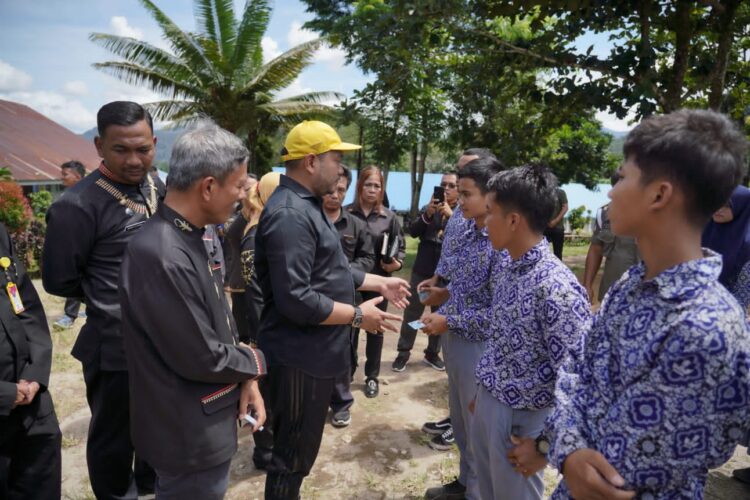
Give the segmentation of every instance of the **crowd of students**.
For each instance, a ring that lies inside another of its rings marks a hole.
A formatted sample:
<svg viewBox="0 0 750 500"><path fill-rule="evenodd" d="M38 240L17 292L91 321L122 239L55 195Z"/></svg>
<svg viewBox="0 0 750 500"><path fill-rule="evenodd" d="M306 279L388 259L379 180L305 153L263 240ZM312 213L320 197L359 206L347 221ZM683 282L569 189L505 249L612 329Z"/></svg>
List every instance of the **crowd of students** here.
<svg viewBox="0 0 750 500"><path fill-rule="evenodd" d="M154 489L158 498L223 498L228 486L229 465L237 447L237 419L253 427L255 467L267 470L265 498L296 499L316 459L330 407L334 427L350 425L359 329L366 332L365 397L377 397L384 331L400 333L393 371L405 371L418 331L430 336L424 362L448 373L449 417L423 425L437 450L456 444L461 457L458 478L425 491L428 499L540 499L547 463L563 474L552 498L702 498L709 469L724 463L750 435L750 330L746 319L750 296L750 190L739 185L746 169L747 141L728 117L710 111L684 110L643 120L625 139L623 164L613 178L610 204L599 213L582 284L553 251L544 234L556 233L567 206L554 175L543 165L504 166L488 149L467 149L441 181L443 197L433 199L406 229L421 240L410 282L390 276L404 264L405 236L397 215L384 206L384 179L379 169L370 166L358 175L354 204L342 206L352 175L342 164L344 152L357 150L323 122L305 121L290 131L281 154L287 173L247 179L247 150L235 136L209 123L190 129L174 144L167 187L149 173L156 144L150 115L136 103L114 102L100 109L96 143L103 165L69 189L50 209L43 265L43 285L51 293L85 301L88 318L72 352L82 363L91 418L87 447L88 475L97 498L131 498ZM8 498L58 498L60 494L60 432L47 388L52 346L41 303L5 235L0 230L0 249L7 293L0 300L0 424L0 496ZM243 210L228 230L227 278L212 231L228 219L238 201ZM599 310L592 312L594 276L606 256ZM388 302L405 311L400 331L392 323L403 318L385 311ZM738 470L737 479L749 480L750 470ZM223 287L229 285L231 308Z"/></svg>

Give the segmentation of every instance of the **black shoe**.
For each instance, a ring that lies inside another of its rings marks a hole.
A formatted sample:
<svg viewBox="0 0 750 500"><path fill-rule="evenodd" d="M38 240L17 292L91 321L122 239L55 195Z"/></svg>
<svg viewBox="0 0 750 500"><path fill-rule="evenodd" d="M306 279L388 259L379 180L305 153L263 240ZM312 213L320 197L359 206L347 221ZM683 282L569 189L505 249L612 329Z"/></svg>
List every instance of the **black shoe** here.
<svg viewBox="0 0 750 500"><path fill-rule="evenodd" d="M433 449L439 451L447 451L453 448L455 440L452 427L440 435L432 438L428 445Z"/></svg>
<svg viewBox="0 0 750 500"><path fill-rule="evenodd" d="M426 354L423 359L423 363L438 371L445 371L445 365L444 363L438 354Z"/></svg>
<svg viewBox="0 0 750 500"><path fill-rule="evenodd" d="M351 412L347 409L334 413L331 422L334 427L342 428L350 425L351 421Z"/></svg>
<svg viewBox="0 0 750 500"><path fill-rule="evenodd" d="M408 352L399 352L396 358L392 364L392 370L395 372L403 372L405 369L408 360L410 356Z"/></svg>
<svg viewBox="0 0 750 500"><path fill-rule="evenodd" d="M745 468L741 469L733 470L732 474L733 478L745 484L750 484L750 468Z"/></svg>
<svg viewBox="0 0 750 500"><path fill-rule="evenodd" d="M436 422L429 422L425 423L422 427L422 431L428 434L433 435L440 435L450 428L451 428L451 423L450 416L444 419Z"/></svg>
<svg viewBox="0 0 750 500"><path fill-rule="evenodd" d="M377 379L367 379L366 382L364 391L366 398L374 398L378 395L379 391L379 384Z"/></svg>
<svg viewBox="0 0 750 500"><path fill-rule="evenodd" d="M465 496L466 487L456 479L450 483L441 486L428 489L425 494L425 499L430 500L463 500Z"/></svg>

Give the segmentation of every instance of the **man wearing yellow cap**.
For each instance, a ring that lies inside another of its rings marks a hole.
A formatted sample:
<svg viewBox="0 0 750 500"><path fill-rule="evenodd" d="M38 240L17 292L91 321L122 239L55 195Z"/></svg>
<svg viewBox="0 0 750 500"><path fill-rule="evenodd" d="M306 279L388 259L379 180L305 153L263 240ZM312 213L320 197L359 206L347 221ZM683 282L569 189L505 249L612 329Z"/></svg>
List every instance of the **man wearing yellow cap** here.
<svg viewBox="0 0 750 500"><path fill-rule="evenodd" d="M357 150L360 146L343 142L333 128L320 121L305 121L292 129L287 137L282 154L286 169L278 187L267 202L259 221L256 237L255 254L256 271L264 296L258 342L268 360L269 372L266 397L271 416L268 423L274 435L273 457L268 466L265 493L265 499L297 499L302 482L316 459L336 377L350 370L350 328L361 327L369 331L397 330L387 321L401 318L378 309L376 305L386 298L402 309L407 303L409 284L402 279L377 276L351 269L340 245L338 232L325 214L321 198L336 189L343 152ZM383 295L355 307L355 288L378 292Z"/></svg>

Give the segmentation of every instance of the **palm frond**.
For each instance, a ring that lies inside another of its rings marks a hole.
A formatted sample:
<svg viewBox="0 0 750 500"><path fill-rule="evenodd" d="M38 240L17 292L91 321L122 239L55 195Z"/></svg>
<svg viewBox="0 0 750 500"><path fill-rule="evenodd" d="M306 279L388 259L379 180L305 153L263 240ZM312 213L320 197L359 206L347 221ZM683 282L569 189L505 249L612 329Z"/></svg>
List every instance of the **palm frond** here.
<svg viewBox="0 0 750 500"><path fill-rule="evenodd" d="M272 104L282 104L290 102L318 103L330 106L331 105L326 103L338 103L346 99L346 95L337 92L329 91L321 91L317 92L310 92L274 101Z"/></svg>
<svg viewBox="0 0 750 500"><path fill-rule="evenodd" d="M100 33L90 33L89 40L127 61L159 72L177 80L186 80L192 83L199 83L199 77L195 75L190 67L171 54L146 42L132 38Z"/></svg>
<svg viewBox="0 0 750 500"><path fill-rule="evenodd" d="M196 26L201 33L218 44L219 42L219 38L217 34L214 4L212 0L195 0L193 5L194 15L196 22Z"/></svg>
<svg viewBox="0 0 750 500"><path fill-rule="evenodd" d="M282 89L290 85L306 67L310 65L315 52L320 46L320 39L307 42L296 46L262 66L252 80L241 90L240 94L272 91Z"/></svg>
<svg viewBox="0 0 750 500"><path fill-rule="evenodd" d="M198 24L203 34L208 38L215 43L219 51L220 57L227 64L232 58L237 32L237 27L232 0L194 0L194 13Z"/></svg>
<svg viewBox="0 0 750 500"><path fill-rule="evenodd" d="M267 0L248 0L245 6L242 20L237 31L237 37L234 54L232 60L232 66L238 68L246 66L251 62L252 67L257 67L261 65L262 61L261 41L270 19L270 7Z"/></svg>
<svg viewBox="0 0 750 500"><path fill-rule="evenodd" d="M112 62L96 63L92 66L128 83L136 85L140 85L144 84L155 92L170 95L174 98L180 97L199 98L205 94L202 88L191 85L183 81L179 81L169 76L139 65L128 62L110 61Z"/></svg>
<svg viewBox="0 0 750 500"><path fill-rule="evenodd" d="M176 55L183 60L185 64L193 68L195 73L202 75L203 83L210 83L210 79L205 76L216 78L216 71L213 62L207 58L194 38L187 33L183 31L150 0L140 0L141 3L149 12L163 31L164 37L170 44Z"/></svg>
<svg viewBox="0 0 750 500"><path fill-rule="evenodd" d="M265 104L258 106L258 109L265 111L271 115L281 116L300 115L300 116L312 113L318 113L329 114L335 111L333 107L324 104L300 101L284 101L282 102L274 102Z"/></svg>
<svg viewBox="0 0 750 500"><path fill-rule="evenodd" d="M178 100L164 100L142 104L151 113L153 117L159 120L170 121L178 121L193 115L197 112L196 104L192 101Z"/></svg>

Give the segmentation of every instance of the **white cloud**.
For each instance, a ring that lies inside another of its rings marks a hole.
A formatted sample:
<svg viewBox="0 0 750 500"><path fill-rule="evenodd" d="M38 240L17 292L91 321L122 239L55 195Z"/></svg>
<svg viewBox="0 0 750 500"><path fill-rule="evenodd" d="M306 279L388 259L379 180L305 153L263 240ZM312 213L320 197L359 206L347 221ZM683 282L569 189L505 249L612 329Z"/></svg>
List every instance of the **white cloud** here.
<svg viewBox="0 0 750 500"><path fill-rule="evenodd" d="M32 85L32 77L23 71L16 68L5 62L0 59L0 92L8 92L19 91L27 89Z"/></svg>
<svg viewBox="0 0 750 500"><path fill-rule="evenodd" d="M279 92L274 98L278 100L296 96L302 94L308 93L313 91L313 89L305 86L302 83L301 78L297 77L290 85Z"/></svg>
<svg viewBox="0 0 750 500"><path fill-rule="evenodd" d="M613 131L620 132L626 132L634 128L634 124L629 123L634 119L634 115L629 112L625 119L621 119L614 115L603 111L596 112L596 119L602 123L602 126Z"/></svg>
<svg viewBox="0 0 750 500"><path fill-rule="evenodd" d="M287 40L290 47L292 47L318 38L317 34L309 30L303 28L301 22L294 20L296 21L292 21L290 29L287 36Z"/></svg>
<svg viewBox="0 0 750 500"><path fill-rule="evenodd" d="M144 35L142 30L130 26L126 17L122 16L113 16L110 21L111 28L113 29L115 35L124 37L128 37L143 40Z"/></svg>
<svg viewBox="0 0 750 500"><path fill-rule="evenodd" d="M66 82L63 87L65 92L71 95L78 96L86 96L89 92L88 88L85 82L79 80L75 80Z"/></svg>
<svg viewBox="0 0 750 500"><path fill-rule="evenodd" d="M330 70L339 70L344 66L346 54L342 49L332 47L325 43L316 53L314 59L317 62L326 62ZM287 40L290 48L295 46L318 38L318 35L310 30L304 29L299 21L292 21L290 29L287 36Z"/></svg>
<svg viewBox="0 0 750 500"><path fill-rule="evenodd" d="M263 54L263 62L265 63L277 57L282 53L277 42L268 36L264 36L261 41L261 43Z"/></svg>
<svg viewBox="0 0 750 500"><path fill-rule="evenodd" d="M55 92L45 91L19 91L0 94L0 98L24 104L54 121L78 133L83 132L95 126L96 122L95 114L87 109L81 102Z"/></svg>

